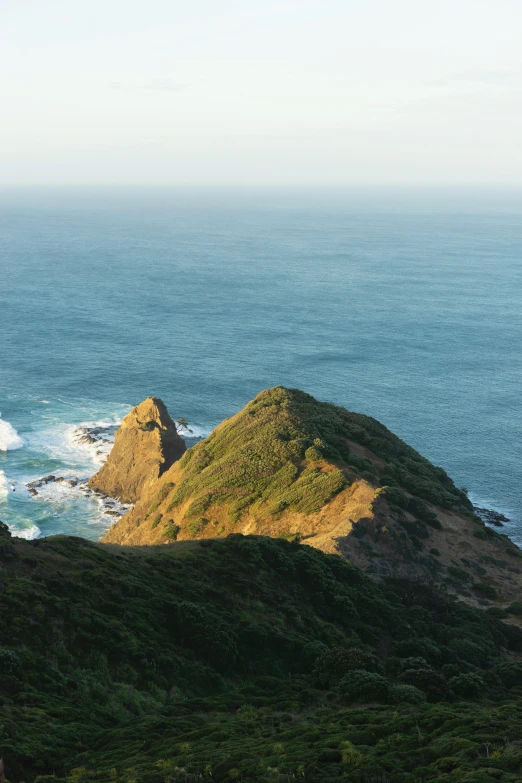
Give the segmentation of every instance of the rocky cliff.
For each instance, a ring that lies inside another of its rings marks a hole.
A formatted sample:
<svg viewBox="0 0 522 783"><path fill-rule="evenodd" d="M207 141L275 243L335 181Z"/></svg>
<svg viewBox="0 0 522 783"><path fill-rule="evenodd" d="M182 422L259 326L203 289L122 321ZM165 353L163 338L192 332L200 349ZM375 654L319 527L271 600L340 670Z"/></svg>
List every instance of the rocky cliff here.
<svg viewBox="0 0 522 783"><path fill-rule="evenodd" d="M114 446L107 460L100 470L89 480L89 485L92 489L116 498L125 503L134 503L141 497L146 495L165 471L169 469L186 451L185 443L178 433L175 425L162 401L154 397L150 397L137 406L123 419L115 437Z"/></svg>
<svg viewBox="0 0 522 783"><path fill-rule="evenodd" d="M436 467L374 419L317 400L301 391L276 387L260 393L245 409L216 428L208 438L193 447L156 481L150 483L133 508L107 532L104 542L124 544L163 544L179 539L217 538L236 532L298 540L329 553L339 553L379 580L390 576L435 580L475 605L504 604L522 595L522 553L508 538L485 526L475 514L465 491L458 489L442 468Z"/></svg>

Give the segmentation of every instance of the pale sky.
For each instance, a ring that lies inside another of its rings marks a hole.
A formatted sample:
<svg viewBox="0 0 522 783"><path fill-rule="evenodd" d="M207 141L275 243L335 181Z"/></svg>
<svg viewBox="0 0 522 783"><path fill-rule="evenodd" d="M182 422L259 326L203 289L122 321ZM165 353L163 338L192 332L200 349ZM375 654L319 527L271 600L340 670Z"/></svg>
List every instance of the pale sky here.
<svg viewBox="0 0 522 783"><path fill-rule="evenodd" d="M522 184L522 0L182 0L0 0L0 185L144 184L149 185L322 185L343 186L385 184Z"/></svg>

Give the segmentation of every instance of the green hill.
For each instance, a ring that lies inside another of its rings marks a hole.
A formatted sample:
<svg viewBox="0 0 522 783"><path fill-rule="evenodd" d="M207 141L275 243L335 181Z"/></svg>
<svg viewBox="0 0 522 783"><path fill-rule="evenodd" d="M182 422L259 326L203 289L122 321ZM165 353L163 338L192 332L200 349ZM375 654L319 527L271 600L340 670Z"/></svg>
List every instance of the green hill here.
<svg viewBox="0 0 522 783"><path fill-rule="evenodd" d="M522 776L522 631L500 621L501 610L478 611L425 583L397 580L376 584L343 559L294 542L234 534L222 540L185 541L161 547L116 547L63 536L29 542L11 538L4 525L0 526L0 750L10 782L47 783L66 778L71 782L164 783L168 781L332 781L341 779L369 783L428 781L519 781Z"/></svg>
<svg viewBox="0 0 522 783"><path fill-rule="evenodd" d="M438 580L469 603L485 606L492 603L502 607L522 597L521 551L504 536L498 534L476 517L465 491L458 489L443 469L435 466L374 419L316 399L299 390L276 387L262 392L233 418L224 421L204 440L192 447L143 493L135 507L112 526L103 541L121 544L164 544L176 540L220 538L232 533L254 534L298 540L329 553L338 553L377 579L398 576ZM116 456L110 469L120 472Z"/></svg>

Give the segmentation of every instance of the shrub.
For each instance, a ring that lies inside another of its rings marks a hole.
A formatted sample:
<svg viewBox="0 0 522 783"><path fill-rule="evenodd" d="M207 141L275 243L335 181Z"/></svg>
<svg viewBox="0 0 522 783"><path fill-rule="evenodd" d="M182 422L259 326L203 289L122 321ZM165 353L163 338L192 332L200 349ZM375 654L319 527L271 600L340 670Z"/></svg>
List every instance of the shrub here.
<svg viewBox="0 0 522 783"><path fill-rule="evenodd" d="M496 589L492 586L486 583L482 582L476 582L478 583L473 583L472 588L475 592L479 593L482 596L489 599L494 600L498 596Z"/></svg>
<svg viewBox="0 0 522 783"><path fill-rule="evenodd" d="M462 674L452 677L449 681L449 685L454 692L459 696L469 698L473 698L478 696L485 691L485 682L478 674L472 673Z"/></svg>
<svg viewBox="0 0 522 783"><path fill-rule="evenodd" d="M514 601L506 608L506 612L510 614L518 615L522 615L522 602L520 601Z"/></svg>
<svg viewBox="0 0 522 783"><path fill-rule="evenodd" d="M158 504L164 501L171 491L175 486L175 482L166 482L160 489L157 495L156 500Z"/></svg>
<svg viewBox="0 0 522 783"><path fill-rule="evenodd" d="M350 703L354 701L372 701L385 702L389 699L390 685L387 679L379 673L362 670L354 670L347 673L341 680L339 684L339 690L345 702Z"/></svg>
<svg viewBox="0 0 522 783"><path fill-rule="evenodd" d="M163 530L163 536L167 538L170 541L176 541L180 529L178 525L175 524L173 519L169 519L165 526Z"/></svg>
<svg viewBox="0 0 522 783"><path fill-rule="evenodd" d="M189 521L187 524L187 528L189 535L193 538L202 532L208 523L208 519L204 518L200 518L198 519Z"/></svg>
<svg viewBox="0 0 522 783"><path fill-rule="evenodd" d="M395 704L407 703L412 705L419 704L426 702L426 694L415 686L404 684L392 685L389 694L389 699L390 703Z"/></svg>
<svg viewBox="0 0 522 783"><path fill-rule="evenodd" d="M19 656L15 651L8 648L0 647L0 672L2 673L9 674L19 668L21 662Z"/></svg>
<svg viewBox="0 0 522 783"><path fill-rule="evenodd" d="M430 510L424 502L418 498L413 497L408 500L407 510L419 519L429 525L439 530L442 530L442 524L434 512Z"/></svg>
<svg viewBox="0 0 522 783"><path fill-rule="evenodd" d="M452 566L448 566L447 569L449 575L455 580L459 582L467 582L472 580L472 577L464 570L458 567Z"/></svg>
<svg viewBox="0 0 522 783"><path fill-rule="evenodd" d="M328 650L317 658L314 669L314 674L323 686L333 685L339 681L347 672L355 670L375 671L382 672L382 667L378 659L372 654L358 648L348 648L337 647Z"/></svg>
<svg viewBox="0 0 522 783"><path fill-rule="evenodd" d="M427 669L431 668L428 663L424 658L420 657L408 657L410 658L401 659L399 660L397 669L399 673L402 673L409 669Z"/></svg>
<svg viewBox="0 0 522 783"><path fill-rule="evenodd" d="M163 514L162 513L158 513L153 520L151 525L151 529L155 529L159 524L163 518Z"/></svg>
<svg viewBox="0 0 522 783"><path fill-rule="evenodd" d="M316 462L322 460L323 456L319 450L314 445L305 450L305 456L304 454L306 460L312 462Z"/></svg>
<svg viewBox="0 0 522 783"><path fill-rule="evenodd" d="M505 686L510 687L520 685L522 685L522 662L518 661L506 661L495 667L495 672Z"/></svg>
<svg viewBox="0 0 522 783"><path fill-rule="evenodd" d="M402 490L395 486L384 486L381 493L386 499L390 504L397 506L402 509L406 509L408 506L409 497Z"/></svg>
<svg viewBox="0 0 522 783"><path fill-rule="evenodd" d="M400 678L407 684L412 685L421 690L425 693L430 701L437 701L451 697L451 691L446 680L441 674L430 668L424 669L412 669L405 671Z"/></svg>
<svg viewBox="0 0 522 783"><path fill-rule="evenodd" d="M429 639L425 638L419 638L417 639L408 639L400 641L394 643L392 649L394 655L400 658L419 657L423 658L432 663L439 661L441 654L440 648Z"/></svg>
<svg viewBox="0 0 522 783"><path fill-rule="evenodd" d="M411 538L425 539L429 537L429 532L426 526L423 522L417 521L411 522L404 519L399 520L399 524L403 527Z"/></svg>

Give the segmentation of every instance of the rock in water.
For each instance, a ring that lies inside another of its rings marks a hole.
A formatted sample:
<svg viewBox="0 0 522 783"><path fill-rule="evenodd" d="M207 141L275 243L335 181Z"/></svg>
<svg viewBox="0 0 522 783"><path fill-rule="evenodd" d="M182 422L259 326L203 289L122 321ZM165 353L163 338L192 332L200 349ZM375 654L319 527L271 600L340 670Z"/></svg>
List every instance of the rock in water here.
<svg viewBox="0 0 522 783"><path fill-rule="evenodd" d="M186 449L185 443L178 433L175 425L162 401L154 397L149 397L133 409L122 421L116 433L113 449L104 465L89 481L89 487L106 495L117 498L124 503L134 503L146 488L156 480L182 456Z"/></svg>

